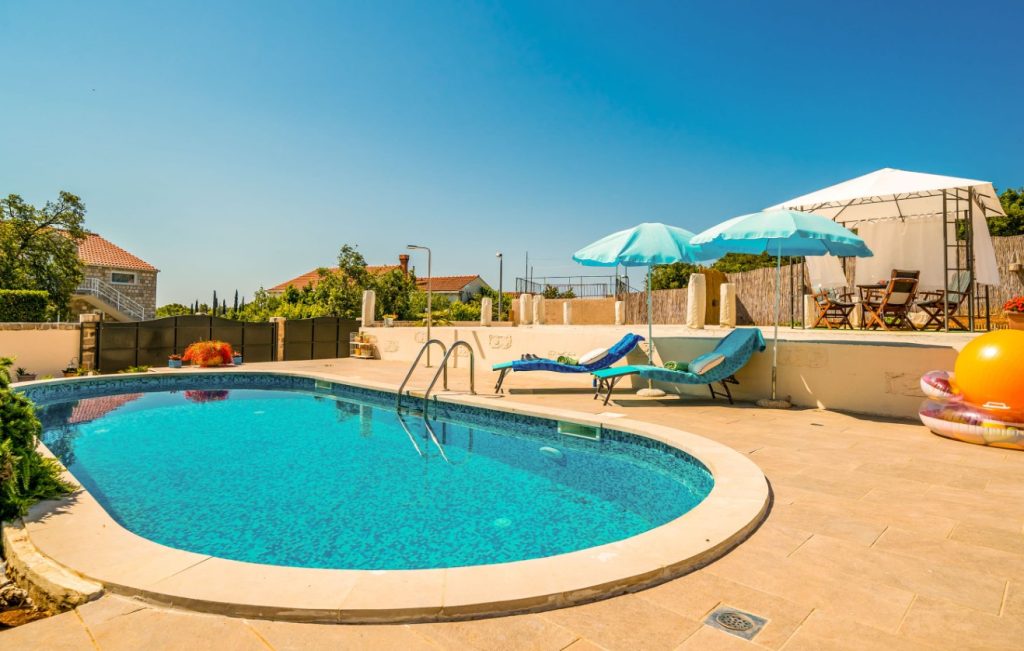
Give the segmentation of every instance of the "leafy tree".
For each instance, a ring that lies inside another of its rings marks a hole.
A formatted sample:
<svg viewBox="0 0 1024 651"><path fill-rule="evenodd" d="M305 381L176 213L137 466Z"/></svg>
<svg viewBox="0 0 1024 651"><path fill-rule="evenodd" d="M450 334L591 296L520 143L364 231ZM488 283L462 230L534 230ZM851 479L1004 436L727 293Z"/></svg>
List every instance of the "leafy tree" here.
<svg viewBox="0 0 1024 651"><path fill-rule="evenodd" d="M156 317L158 318L187 315L193 313L191 308L179 303L172 303L161 306L156 309Z"/></svg>
<svg viewBox="0 0 1024 651"><path fill-rule="evenodd" d="M13 392L9 387L12 358L0 358L0 520L9 521L26 514L29 507L40 500L52 499L70 492L74 487L61 479L61 468L56 460L40 455L37 449L42 426L35 414L32 402L20 393Z"/></svg>
<svg viewBox="0 0 1024 651"><path fill-rule="evenodd" d="M671 263L673 264L654 266L651 282L653 290L670 289L680 289L688 286L689 278L691 274L698 273L702 270L702 266L681 262Z"/></svg>
<svg viewBox="0 0 1024 651"><path fill-rule="evenodd" d="M999 195L1000 201L1006 216L991 217L987 219L991 235L996 236L1024 235L1024 187L1016 189L1007 188Z"/></svg>
<svg viewBox="0 0 1024 651"><path fill-rule="evenodd" d="M733 273L749 271L762 268L776 266L776 257L765 252L760 254L744 254L730 253L725 255L713 264L711 268L727 273ZM782 256L782 265L801 262L803 257L790 257Z"/></svg>
<svg viewBox="0 0 1024 651"><path fill-rule="evenodd" d="M376 293L376 315L379 319L388 314L392 314L403 320L416 317L411 311L412 303L412 297L417 290L416 279L412 273L406 274L399 269L393 269L385 273L378 275L372 279L372 288Z"/></svg>
<svg viewBox="0 0 1024 651"><path fill-rule="evenodd" d="M82 264L78 256L77 246L87 235L84 225L86 209L80 198L62 190L56 202L48 202L41 209L26 203L20 196L12 194L0 201L0 286L9 289L34 289L48 292L53 312L59 313L66 310L71 296L83 277Z"/></svg>

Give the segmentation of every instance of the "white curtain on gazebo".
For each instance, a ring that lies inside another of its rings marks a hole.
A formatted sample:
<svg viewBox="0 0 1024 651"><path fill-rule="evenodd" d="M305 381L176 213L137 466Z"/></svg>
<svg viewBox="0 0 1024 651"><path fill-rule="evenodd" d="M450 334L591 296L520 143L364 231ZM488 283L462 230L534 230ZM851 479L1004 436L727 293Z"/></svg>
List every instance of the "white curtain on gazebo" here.
<svg viewBox="0 0 1024 651"><path fill-rule="evenodd" d="M837 257L830 255L823 256L806 256L805 260L811 288L816 292L820 289L845 288L848 283L840 261ZM875 251L869 242L868 247Z"/></svg>
<svg viewBox="0 0 1024 651"><path fill-rule="evenodd" d="M869 284L888 281L893 269L920 270L919 290L936 291L944 288L945 267L941 249L936 249L936 241L941 248L943 216L936 215L906 220L891 220L864 222L858 226L858 234L874 253L873 257L856 260L856 284ZM954 234L951 227L950 238Z"/></svg>
<svg viewBox="0 0 1024 651"><path fill-rule="evenodd" d="M885 168L778 204L771 209L786 208L821 214L857 231L874 253L874 257L857 260L857 284L870 284L889 277L893 268L921 270L921 289L939 289L944 286L943 243L942 223L944 211L965 213L968 207L967 195L973 196L973 226L974 281L978 284L999 285L999 274L993 244L987 227L986 216L1005 215L991 182ZM951 233L948 243L955 242Z"/></svg>

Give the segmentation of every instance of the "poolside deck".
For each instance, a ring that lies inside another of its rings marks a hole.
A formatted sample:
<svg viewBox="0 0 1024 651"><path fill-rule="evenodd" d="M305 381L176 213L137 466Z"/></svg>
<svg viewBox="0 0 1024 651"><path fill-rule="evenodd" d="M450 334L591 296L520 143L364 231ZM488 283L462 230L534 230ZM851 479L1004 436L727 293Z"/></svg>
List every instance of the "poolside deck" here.
<svg viewBox="0 0 1024 651"><path fill-rule="evenodd" d="M1024 453L963 444L935 436L919 425L810 409L780 412L689 398L641 399L621 391L607 409L591 399L587 377L531 373L511 375L505 386L512 391L500 400L553 406L590 413L612 412L710 437L747 455L761 467L772 484L775 502L765 522L752 537L724 557L702 569L652 589L583 606L528 615L467 622L394 626L334 626L233 619L165 609L111 595L65 614L0 634L0 648L151 649L480 648L585 649L817 649L1020 648L1024 629ZM405 362L329 360L288 363L287 367L398 384L406 367ZM706 615L722 603L769 620L751 643L702 624ZM478 371L480 392L489 389L490 371ZM451 387L467 386L463 370L454 372Z"/></svg>

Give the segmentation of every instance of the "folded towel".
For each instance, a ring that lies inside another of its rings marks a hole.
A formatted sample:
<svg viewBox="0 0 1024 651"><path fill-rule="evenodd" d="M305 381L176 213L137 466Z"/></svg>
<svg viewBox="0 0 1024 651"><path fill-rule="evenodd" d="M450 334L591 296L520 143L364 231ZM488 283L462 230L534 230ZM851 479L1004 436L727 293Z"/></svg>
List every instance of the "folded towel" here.
<svg viewBox="0 0 1024 651"><path fill-rule="evenodd" d="M686 371L688 367L688 363L684 362L674 361L666 361L663 366L667 369L674 371Z"/></svg>
<svg viewBox="0 0 1024 651"><path fill-rule="evenodd" d="M561 364L568 365L577 365L577 360L569 356L563 355L558 357L556 361Z"/></svg>

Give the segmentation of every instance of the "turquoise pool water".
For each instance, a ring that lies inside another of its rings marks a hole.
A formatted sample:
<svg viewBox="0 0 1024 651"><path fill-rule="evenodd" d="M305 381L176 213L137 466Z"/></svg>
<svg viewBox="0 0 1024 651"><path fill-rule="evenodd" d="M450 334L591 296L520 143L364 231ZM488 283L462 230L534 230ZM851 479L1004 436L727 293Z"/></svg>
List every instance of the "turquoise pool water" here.
<svg viewBox="0 0 1024 651"><path fill-rule="evenodd" d="M230 559L287 566L362 569L414 569L487 564L548 556L620 540L668 522L693 508L710 492L713 482L706 468L687 455L639 437L606 430L599 442L558 434L556 423L480 410L463 417L456 413L428 422L437 438L436 445L421 417L399 416L382 401L360 401L343 394L294 390L217 387L210 389L132 392L86 398L51 400L39 409L45 442L119 523L139 535L168 546Z"/></svg>

